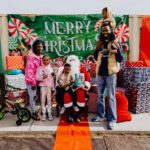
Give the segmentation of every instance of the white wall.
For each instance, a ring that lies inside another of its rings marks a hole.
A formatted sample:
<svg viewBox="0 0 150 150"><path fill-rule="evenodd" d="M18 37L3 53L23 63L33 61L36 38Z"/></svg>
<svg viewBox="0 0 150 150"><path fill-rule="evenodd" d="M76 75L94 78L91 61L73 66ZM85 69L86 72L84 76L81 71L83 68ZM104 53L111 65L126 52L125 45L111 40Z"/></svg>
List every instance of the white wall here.
<svg viewBox="0 0 150 150"><path fill-rule="evenodd" d="M96 14L101 12L102 8L107 7L111 8L112 12L117 15L121 14L138 15L150 14L150 0L0 0L0 8L1 6L0 13L3 14Z"/></svg>

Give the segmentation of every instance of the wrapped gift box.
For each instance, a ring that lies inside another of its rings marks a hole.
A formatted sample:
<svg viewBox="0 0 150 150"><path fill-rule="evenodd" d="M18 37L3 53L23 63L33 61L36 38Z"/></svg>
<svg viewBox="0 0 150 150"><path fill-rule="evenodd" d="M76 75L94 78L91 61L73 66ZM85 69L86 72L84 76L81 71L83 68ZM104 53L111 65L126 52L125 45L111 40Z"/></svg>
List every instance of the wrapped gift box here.
<svg viewBox="0 0 150 150"><path fill-rule="evenodd" d="M88 112L92 113L96 113L97 111L97 102L98 94L97 93L89 92L89 96L88 105Z"/></svg>
<svg viewBox="0 0 150 150"><path fill-rule="evenodd" d="M132 83L136 82L140 82L149 81L150 79L150 67L125 67L124 69L123 76L124 82L134 82Z"/></svg>
<svg viewBox="0 0 150 150"><path fill-rule="evenodd" d="M126 61L125 64L126 67L144 67L143 61L130 61L132 62Z"/></svg>
<svg viewBox="0 0 150 150"><path fill-rule="evenodd" d="M126 89L126 95L129 101L129 110L132 111L132 112L137 114L146 112L150 112L150 103L149 99L150 95L150 81L145 81L147 82L140 82L136 83L128 82L128 87Z"/></svg>
<svg viewBox="0 0 150 150"><path fill-rule="evenodd" d="M125 66L126 61L123 60L120 64L120 68L123 69Z"/></svg>
<svg viewBox="0 0 150 150"><path fill-rule="evenodd" d="M6 89L9 91L14 91L14 89L26 89L25 76L23 74L20 74L16 75L5 75L5 79Z"/></svg>
<svg viewBox="0 0 150 150"><path fill-rule="evenodd" d="M29 100L29 98L27 90L17 90L13 91L8 91L6 96L7 98L8 99L14 101L12 100L23 99L23 106L26 106L24 107L28 106Z"/></svg>
<svg viewBox="0 0 150 150"><path fill-rule="evenodd" d="M19 97L19 90L15 90L17 91L8 91L7 93L7 97L9 100L13 100Z"/></svg>
<svg viewBox="0 0 150 150"><path fill-rule="evenodd" d="M20 74L16 75L5 75L5 82L6 86L5 86L7 91L6 95L9 100L23 99L24 100L23 105L26 106L28 105L29 99L28 93L26 88L25 77L23 74Z"/></svg>
<svg viewBox="0 0 150 150"><path fill-rule="evenodd" d="M6 92L5 87L5 79L4 74L0 74L0 98L3 102L5 99Z"/></svg>
<svg viewBox="0 0 150 150"><path fill-rule="evenodd" d="M10 56L6 57L6 68L7 70L20 69L24 69L24 57L22 56Z"/></svg>

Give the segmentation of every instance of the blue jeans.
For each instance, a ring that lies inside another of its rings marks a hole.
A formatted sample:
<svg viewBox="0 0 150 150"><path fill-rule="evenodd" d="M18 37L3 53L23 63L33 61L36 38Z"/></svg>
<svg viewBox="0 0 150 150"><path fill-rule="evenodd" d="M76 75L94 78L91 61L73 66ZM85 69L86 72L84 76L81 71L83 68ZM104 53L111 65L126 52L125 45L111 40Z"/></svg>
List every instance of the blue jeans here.
<svg viewBox="0 0 150 150"><path fill-rule="evenodd" d="M107 86L108 95L109 99L108 116L108 120L109 122L112 121L116 121L117 117L116 116L116 99L115 95L116 87L116 74L112 74L114 75L106 76L99 76L97 77L98 93L98 115L100 118L104 118L105 116L105 101L104 92Z"/></svg>
<svg viewBox="0 0 150 150"><path fill-rule="evenodd" d="M27 85L28 92L29 96L30 105L31 109L31 112L34 113L36 112L35 104L36 102L35 103L36 91L38 90L34 89L36 90L32 90L32 85Z"/></svg>

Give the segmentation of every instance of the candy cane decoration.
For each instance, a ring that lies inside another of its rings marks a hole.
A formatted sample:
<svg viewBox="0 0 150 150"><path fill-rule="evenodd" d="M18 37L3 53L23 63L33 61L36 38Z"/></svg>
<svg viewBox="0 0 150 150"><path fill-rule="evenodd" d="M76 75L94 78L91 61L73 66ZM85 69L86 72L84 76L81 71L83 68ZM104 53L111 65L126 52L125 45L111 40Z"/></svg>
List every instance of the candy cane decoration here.
<svg viewBox="0 0 150 150"><path fill-rule="evenodd" d="M85 60L80 64L85 67L87 71L90 69L90 66L92 62L89 60L87 59Z"/></svg>
<svg viewBox="0 0 150 150"><path fill-rule="evenodd" d="M116 28L114 32L118 40L122 43L126 42L129 38L129 26L127 24L123 23L121 24Z"/></svg>
<svg viewBox="0 0 150 150"><path fill-rule="evenodd" d="M27 31L27 35L25 39L25 42L28 44L32 45L35 40L38 36L37 35L32 29L28 28Z"/></svg>
<svg viewBox="0 0 150 150"><path fill-rule="evenodd" d="M18 38L19 36L19 39L23 40L28 44L32 45L34 41L38 36L37 35L34 31L34 30L29 28L20 20L16 18L11 18L11 20L10 20L8 25L9 31L9 32L12 36L13 37Z"/></svg>
<svg viewBox="0 0 150 150"><path fill-rule="evenodd" d="M61 59L63 58L58 57L57 59L56 66L58 67L62 67L64 64L63 60Z"/></svg>
<svg viewBox="0 0 150 150"><path fill-rule="evenodd" d="M8 24L9 33L15 38L17 37L18 39L18 36L21 40L25 38L27 34L27 28L23 22L16 18L11 18L11 19Z"/></svg>
<svg viewBox="0 0 150 150"><path fill-rule="evenodd" d="M18 45L18 43L17 38L9 37L9 42L8 40L9 45L9 49L12 50L16 49Z"/></svg>

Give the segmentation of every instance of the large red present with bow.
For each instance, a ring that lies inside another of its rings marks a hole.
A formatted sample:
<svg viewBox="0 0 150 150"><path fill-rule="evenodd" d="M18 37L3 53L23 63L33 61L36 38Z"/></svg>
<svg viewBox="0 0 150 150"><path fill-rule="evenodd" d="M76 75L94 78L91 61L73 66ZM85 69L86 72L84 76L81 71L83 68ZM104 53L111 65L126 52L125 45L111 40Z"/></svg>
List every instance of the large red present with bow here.
<svg viewBox="0 0 150 150"><path fill-rule="evenodd" d="M24 69L24 57L22 56L7 56L6 59L6 68L7 70L20 69Z"/></svg>

